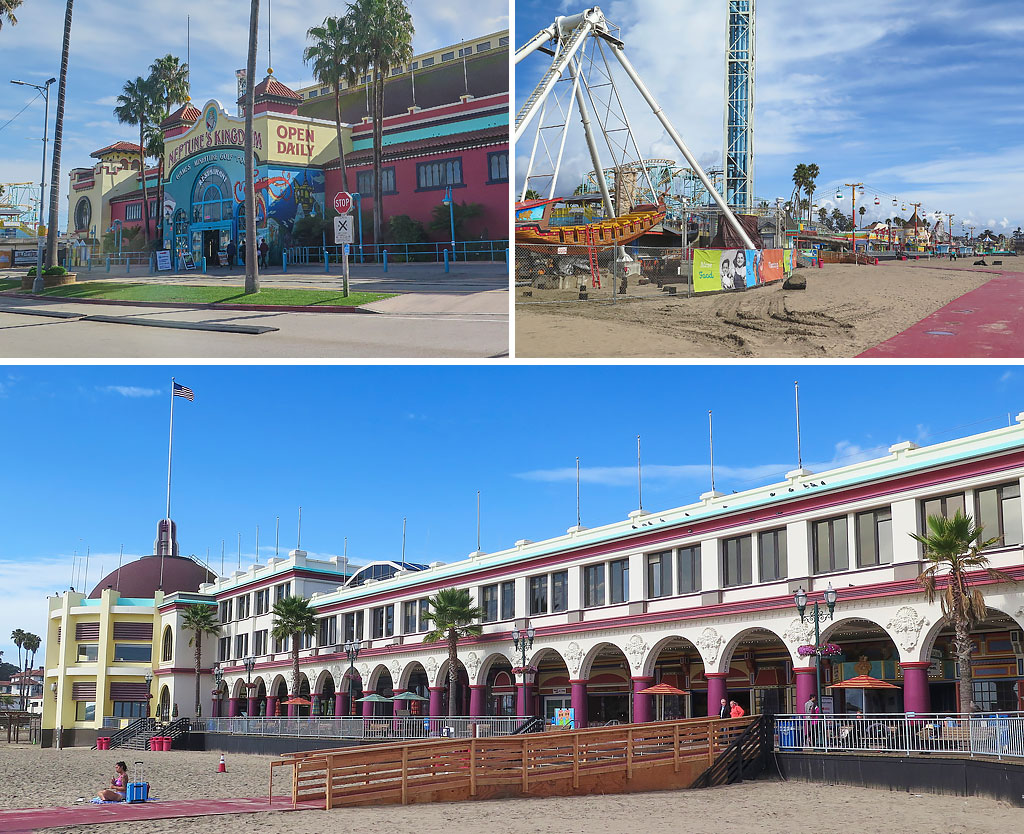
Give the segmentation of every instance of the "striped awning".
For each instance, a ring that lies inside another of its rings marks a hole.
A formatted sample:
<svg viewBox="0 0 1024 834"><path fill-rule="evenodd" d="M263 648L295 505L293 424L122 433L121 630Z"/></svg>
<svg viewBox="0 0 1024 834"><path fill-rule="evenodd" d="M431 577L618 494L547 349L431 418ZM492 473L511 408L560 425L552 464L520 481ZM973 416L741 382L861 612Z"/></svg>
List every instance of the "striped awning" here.
<svg viewBox="0 0 1024 834"><path fill-rule="evenodd" d="M72 685L72 700L77 701L87 701L94 702L96 699L96 681L89 682L74 682Z"/></svg>
<svg viewBox="0 0 1024 834"><path fill-rule="evenodd" d="M98 641L100 633L100 624L98 620L94 622L77 622L75 628L75 637L76 641Z"/></svg>
<svg viewBox="0 0 1024 834"><path fill-rule="evenodd" d="M152 623L138 622L115 622L113 626L113 636L115 640L140 640L151 641L153 636L153 627Z"/></svg>
<svg viewBox="0 0 1024 834"><path fill-rule="evenodd" d="M117 681L109 683L109 696L111 701L147 701L150 695L149 688L145 682L136 682Z"/></svg>

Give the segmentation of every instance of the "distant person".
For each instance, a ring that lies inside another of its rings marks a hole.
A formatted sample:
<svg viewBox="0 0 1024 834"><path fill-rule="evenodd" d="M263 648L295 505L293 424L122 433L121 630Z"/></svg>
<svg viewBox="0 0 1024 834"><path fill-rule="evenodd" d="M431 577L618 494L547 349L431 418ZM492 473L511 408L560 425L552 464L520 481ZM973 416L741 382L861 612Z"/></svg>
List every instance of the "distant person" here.
<svg viewBox="0 0 1024 834"><path fill-rule="evenodd" d="M127 783L128 778L127 773L127 766L124 761L120 761L115 764L115 773L111 780L109 788L100 791L97 799L109 802L125 801L126 797Z"/></svg>
<svg viewBox="0 0 1024 834"><path fill-rule="evenodd" d="M721 701L718 718L725 719L730 717L730 710L728 702L726 698L722 698Z"/></svg>
<svg viewBox="0 0 1024 834"><path fill-rule="evenodd" d="M745 710L734 700L730 702L730 717L735 719L736 718L743 717L745 714Z"/></svg>
<svg viewBox="0 0 1024 834"><path fill-rule="evenodd" d="M265 238L260 240L258 249L259 253L259 264L261 268L266 268L269 248Z"/></svg>
<svg viewBox="0 0 1024 834"><path fill-rule="evenodd" d="M230 240L226 248L227 266L229 269L233 268L235 262L236 246L233 240Z"/></svg>
<svg viewBox="0 0 1024 834"><path fill-rule="evenodd" d="M805 703L804 706L804 710L805 714L818 714L820 710L817 703L817 698L815 695L811 695Z"/></svg>

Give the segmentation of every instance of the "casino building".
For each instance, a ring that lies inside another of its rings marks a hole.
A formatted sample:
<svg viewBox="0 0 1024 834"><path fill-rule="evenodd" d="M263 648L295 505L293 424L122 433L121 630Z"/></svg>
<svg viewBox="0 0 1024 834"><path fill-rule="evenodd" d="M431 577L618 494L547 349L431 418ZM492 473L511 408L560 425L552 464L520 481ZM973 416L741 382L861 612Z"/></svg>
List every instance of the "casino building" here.
<svg viewBox="0 0 1024 834"><path fill-rule="evenodd" d="M892 445L885 456L816 473L797 468L777 483L729 494L707 492L691 503L655 512L639 510L595 528L572 526L564 535L538 542L521 539L508 548L430 564L388 560L357 566L340 559L317 560L300 551L202 582L196 592L167 593L146 609L153 622L153 702L184 712L193 708L194 678L181 617L189 604L216 605L222 631L204 647L204 661L220 667L221 687L212 696L213 669L203 683L203 715L354 714L364 693L414 692L427 700L399 702L396 708L442 716L447 712L448 661L445 646L423 642L429 597L443 587L465 587L483 611L482 635L460 642L456 697L460 715L545 715L569 706L582 725L705 715L725 696L752 710L797 711L815 690L815 666L800 650L814 641L813 623L798 616L794 596L800 589L819 602L829 586L837 591L834 619L823 621L821 639L839 645L842 654L822 661L824 686L866 674L894 685L885 691L834 690L834 710L952 712L959 708L953 632L937 601L929 603L916 579L922 570L922 550L911 534L923 532L929 515L970 512L998 542L986 552L991 563L1016 581L996 581L982 571L971 577L985 598L988 616L973 630L973 699L984 710L1024 710L1024 528L1021 493L1024 476L1024 417L1009 427L922 447L906 441ZM313 706L285 707L290 679L290 645L271 638L272 603L288 595L307 596L318 618L317 632L300 646L300 692ZM66 656L63 667L54 665L47 642L47 686L58 681L58 693L88 673ZM669 683L686 692L657 703L641 692L652 683ZM536 629L525 665L512 643L511 631ZM51 618L94 613L79 603L51 603ZM360 640L362 650L351 665L342 645Z"/></svg>
<svg viewBox="0 0 1024 834"><path fill-rule="evenodd" d="M430 230L432 214L450 185L454 201L479 204L479 214L467 220L460 235L466 239L504 239L508 230L508 33L499 32L415 57L408 65L393 68L386 82L383 133L383 194L385 229L389 216L406 215L423 224L431 240L449 240L450 231ZM233 112L214 99L199 108L188 102L164 120L165 150L161 164L141 172L137 145L120 141L95 152L96 165L70 171L69 232L77 240L95 241L119 222L122 229L144 226L143 210L148 210L155 237L174 252L211 259L233 240L239 246L244 235L244 120L239 99ZM347 169L343 178L334 119L334 94L327 88L290 89L270 73L255 87L253 141L257 170L257 233L269 244L273 261L284 247L295 245L294 224L306 216L322 216L344 184L360 195L363 241L372 243L372 128L367 95L369 76L341 90L342 140ZM146 177L150 205L143 207L142 176ZM157 205L161 175L164 195L162 208Z"/></svg>

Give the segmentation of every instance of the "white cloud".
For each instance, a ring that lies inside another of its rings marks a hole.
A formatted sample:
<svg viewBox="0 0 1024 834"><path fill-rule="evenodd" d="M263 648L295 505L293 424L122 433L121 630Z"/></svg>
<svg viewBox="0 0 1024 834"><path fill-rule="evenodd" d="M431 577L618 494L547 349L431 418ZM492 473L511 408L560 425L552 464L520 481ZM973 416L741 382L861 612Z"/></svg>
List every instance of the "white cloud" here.
<svg viewBox="0 0 1024 834"><path fill-rule="evenodd" d="M106 393L115 393L127 398L137 398L157 396L162 393L161 390L136 386L114 385L98 387L97 390Z"/></svg>

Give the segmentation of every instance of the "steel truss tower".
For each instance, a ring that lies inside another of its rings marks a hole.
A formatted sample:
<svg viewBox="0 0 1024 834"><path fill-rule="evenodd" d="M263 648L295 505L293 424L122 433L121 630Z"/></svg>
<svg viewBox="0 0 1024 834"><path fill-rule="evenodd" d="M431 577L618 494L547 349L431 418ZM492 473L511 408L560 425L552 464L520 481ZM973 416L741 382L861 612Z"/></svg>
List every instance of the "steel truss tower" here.
<svg viewBox="0 0 1024 834"><path fill-rule="evenodd" d="M753 141L755 61L755 14L756 0L729 0L726 61L724 173L724 197L729 206L742 210L751 209L753 202Z"/></svg>

